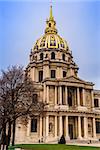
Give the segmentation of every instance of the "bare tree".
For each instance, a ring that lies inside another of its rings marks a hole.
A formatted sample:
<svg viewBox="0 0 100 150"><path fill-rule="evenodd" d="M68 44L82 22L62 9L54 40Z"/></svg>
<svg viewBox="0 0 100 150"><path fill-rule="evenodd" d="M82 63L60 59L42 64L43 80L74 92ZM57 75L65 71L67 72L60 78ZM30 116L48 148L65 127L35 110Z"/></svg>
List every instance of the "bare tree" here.
<svg viewBox="0 0 100 150"><path fill-rule="evenodd" d="M3 141L4 141L6 134L6 126L8 129L8 139L7 141L9 146L10 142L11 133L12 135L12 145L14 145L15 138L15 134L16 120L17 119L22 116L33 115L37 112L38 115L43 112L44 105L43 103L38 101L38 99L37 99L34 101L32 101L33 93L36 90L32 81L28 78L26 78L22 67L12 66L12 67L7 69L7 71L2 71L2 75L0 79L0 117L0 131L2 131L2 137ZM11 124L12 125L12 134L11 132Z"/></svg>

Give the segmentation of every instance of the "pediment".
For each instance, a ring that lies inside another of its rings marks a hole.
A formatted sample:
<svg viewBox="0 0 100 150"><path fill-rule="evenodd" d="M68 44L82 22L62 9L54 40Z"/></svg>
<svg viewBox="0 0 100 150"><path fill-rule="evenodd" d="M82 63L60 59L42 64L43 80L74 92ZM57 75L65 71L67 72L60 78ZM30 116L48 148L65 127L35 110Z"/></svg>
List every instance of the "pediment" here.
<svg viewBox="0 0 100 150"><path fill-rule="evenodd" d="M89 84L89 85L94 83L88 82L87 82L77 77L73 76L70 76L65 79L67 82L78 83L85 84Z"/></svg>

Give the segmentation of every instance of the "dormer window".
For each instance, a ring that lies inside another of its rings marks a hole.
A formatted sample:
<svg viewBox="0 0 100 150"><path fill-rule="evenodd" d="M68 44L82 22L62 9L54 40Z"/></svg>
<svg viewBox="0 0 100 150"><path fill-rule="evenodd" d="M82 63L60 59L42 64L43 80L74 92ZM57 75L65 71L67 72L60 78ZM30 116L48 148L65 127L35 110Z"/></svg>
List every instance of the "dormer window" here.
<svg viewBox="0 0 100 150"><path fill-rule="evenodd" d="M51 54L51 59L55 59L55 53L53 51Z"/></svg>
<svg viewBox="0 0 100 150"><path fill-rule="evenodd" d="M41 53L40 56L40 60L43 60L43 53Z"/></svg>

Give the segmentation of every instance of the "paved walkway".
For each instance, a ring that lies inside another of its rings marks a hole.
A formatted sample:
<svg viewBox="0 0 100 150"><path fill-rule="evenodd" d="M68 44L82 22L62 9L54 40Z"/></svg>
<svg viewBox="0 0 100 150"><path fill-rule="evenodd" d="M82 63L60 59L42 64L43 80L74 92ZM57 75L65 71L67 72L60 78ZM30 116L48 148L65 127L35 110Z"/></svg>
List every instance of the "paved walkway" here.
<svg viewBox="0 0 100 150"><path fill-rule="evenodd" d="M67 143L67 145L72 145L85 146L91 146L96 147L100 147L100 143L92 143L88 144L84 143Z"/></svg>

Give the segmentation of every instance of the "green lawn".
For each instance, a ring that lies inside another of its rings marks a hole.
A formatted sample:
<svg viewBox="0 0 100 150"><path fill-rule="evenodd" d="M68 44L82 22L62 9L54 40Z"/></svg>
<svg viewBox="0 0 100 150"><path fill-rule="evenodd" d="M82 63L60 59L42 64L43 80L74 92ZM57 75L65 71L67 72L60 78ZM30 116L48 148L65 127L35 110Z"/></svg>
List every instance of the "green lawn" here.
<svg viewBox="0 0 100 150"><path fill-rule="evenodd" d="M99 148L97 147L80 146L75 146L69 145L55 144L23 144L21 145L16 145L16 147L20 147L25 149L28 150L100 150L100 146ZM9 150L13 150L13 147L10 147Z"/></svg>

